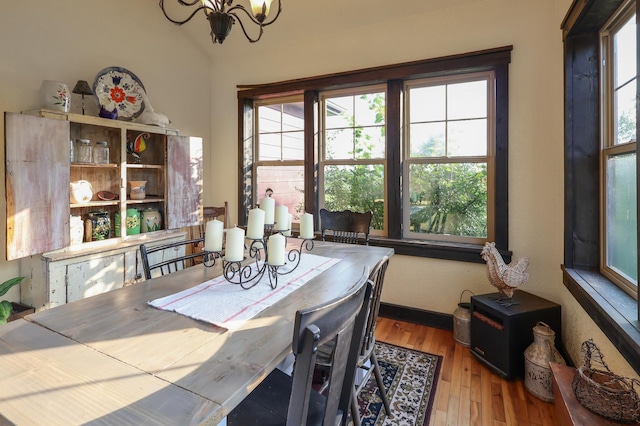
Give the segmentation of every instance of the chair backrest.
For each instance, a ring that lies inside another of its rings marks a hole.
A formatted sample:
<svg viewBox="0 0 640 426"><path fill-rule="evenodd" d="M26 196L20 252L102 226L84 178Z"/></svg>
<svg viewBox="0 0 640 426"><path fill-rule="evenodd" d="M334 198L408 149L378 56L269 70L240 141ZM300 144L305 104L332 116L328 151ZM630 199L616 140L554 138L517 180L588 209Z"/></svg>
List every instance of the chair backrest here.
<svg viewBox="0 0 640 426"><path fill-rule="evenodd" d="M372 295L369 304L367 317L360 354L360 358L369 358L375 346L375 329L380 306L380 302L384 280L389 261L389 256L384 256L373 268L369 276L369 281L373 284Z"/></svg>
<svg viewBox="0 0 640 426"><path fill-rule="evenodd" d="M190 227L188 231L190 240L191 239L203 238L206 228L206 223L211 220L216 219L221 220L225 229L229 228L228 202L225 201L223 206L217 207L211 206L207 206L203 207L203 220L201 224Z"/></svg>
<svg viewBox="0 0 640 426"><path fill-rule="evenodd" d="M164 275L181 270L202 262L203 253L199 252L193 252L192 248L203 242L203 238L192 239L169 243L149 246L145 244L140 245L140 252L146 279L150 279L154 276Z"/></svg>
<svg viewBox="0 0 640 426"><path fill-rule="evenodd" d="M359 213L348 210L340 211L329 211L321 208L320 213L321 237L324 242L327 231L331 233L334 242L357 244L361 238L365 245L369 245L369 240L370 226L373 214L371 211L364 213Z"/></svg>
<svg viewBox="0 0 640 426"><path fill-rule="evenodd" d="M366 318L366 311L372 288L368 280L368 267L365 266L363 275L345 295L328 303L296 312L292 349L296 358L293 376L292 388L287 417L287 425L299 425L306 424L310 398L312 390L312 382L318 346L335 338L334 360L330 371L329 384L326 394L326 403L324 407L323 425L335 425L342 415L339 424L345 424L353 390L356 365Z"/></svg>

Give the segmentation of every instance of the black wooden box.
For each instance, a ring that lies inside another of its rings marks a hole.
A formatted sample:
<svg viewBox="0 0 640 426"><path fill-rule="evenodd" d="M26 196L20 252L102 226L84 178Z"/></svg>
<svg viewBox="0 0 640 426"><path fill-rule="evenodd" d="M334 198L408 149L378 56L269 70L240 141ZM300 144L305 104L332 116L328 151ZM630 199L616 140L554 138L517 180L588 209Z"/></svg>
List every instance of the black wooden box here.
<svg viewBox="0 0 640 426"><path fill-rule="evenodd" d="M512 299L500 299L500 293L487 294L471 297L470 350L476 358L496 373L505 378L512 379L524 376L524 351L533 341L533 327L540 321L546 323L556 334L556 342L561 342L561 309L560 305L523 291L517 289Z"/></svg>

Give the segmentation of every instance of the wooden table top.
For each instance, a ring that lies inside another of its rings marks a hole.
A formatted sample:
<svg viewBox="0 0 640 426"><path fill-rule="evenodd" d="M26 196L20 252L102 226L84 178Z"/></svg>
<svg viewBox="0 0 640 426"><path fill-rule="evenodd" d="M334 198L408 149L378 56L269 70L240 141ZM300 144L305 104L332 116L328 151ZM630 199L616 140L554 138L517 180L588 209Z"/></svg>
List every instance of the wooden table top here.
<svg viewBox="0 0 640 426"><path fill-rule="evenodd" d="M153 308L146 303L157 298L167 296L209 280L221 274L220 265L208 269L202 265L27 316L30 328L48 329L45 334L54 332L72 348L77 347L94 352L96 370L102 370L102 362L121 362L122 368L131 369L146 380L163 382L166 388L156 397L160 398L177 387L196 399L185 402L185 413L198 415L186 422L184 417L173 416L173 403L169 404L166 414L157 409L155 415L167 415L163 424L218 423L260 383L289 353L295 312L339 296L361 276L365 264L372 268L384 255L393 255L393 249L322 242L316 241L312 254L342 259L338 263L232 332L182 315ZM122 398L130 401L132 409L147 396L131 394ZM5 413L5 403L1 389L5 387L0 374L0 413ZM113 407L114 415L123 412L108 399L103 405L107 408ZM48 406L47 410L56 412L65 409ZM112 417L116 422L122 424L120 417ZM110 413L101 418L111 421ZM64 387L67 377L58 384ZM1 328L7 334L14 330ZM69 371L69 381L75 374ZM0 348L1 355L5 348Z"/></svg>

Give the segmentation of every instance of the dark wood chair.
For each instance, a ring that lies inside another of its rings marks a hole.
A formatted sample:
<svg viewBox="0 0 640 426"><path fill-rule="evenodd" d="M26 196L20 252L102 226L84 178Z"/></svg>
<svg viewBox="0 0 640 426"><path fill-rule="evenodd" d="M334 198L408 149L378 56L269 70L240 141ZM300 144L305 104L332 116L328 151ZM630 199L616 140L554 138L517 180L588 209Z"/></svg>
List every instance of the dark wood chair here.
<svg viewBox="0 0 640 426"><path fill-rule="evenodd" d="M203 220L201 224L189 227L188 232L188 238L195 239L204 237L204 235L206 228L206 223L211 220L216 219L221 220L225 229L229 228L228 202L225 201L223 206L218 207L208 206L203 207Z"/></svg>
<svg viewBox="0 0 640 426"><path fill-rule="evenodd" d="M369 238L370 228L373 212L359 213L348 210L340 211L329 211L321 208L320 213L321 237L324 242L326 235L331 236L331 240L335 242L357 244L361 241L367 246L369 243Z"/></svg>
<svg viewBox="0 0 640 426"><path fill-rule="evenodd" d="M385 390L380 369L374 349L375 345L375 329L380 306L380 302L384 280L389 261L389 257L385 256L376 265L372 270L369 276L369 280L372 285L372 294L367 309L367 316L362 344L359 350L357 368L365 372L364 373L359 383L356 387L352 397L351 412L354 426L361 426L360 418L359 407L357 400L357 396L362 389L367 383L373 372L387 416L391 417L390 403ZM320 370L325 371L330 369L332 363L333 349L331 343L323 346L319 347L316 363ZM320 390L324 390L324 384Z"/></svg>
<svg viewBox="0 0 640 426"><path fill-rule="evenodd" d="M224 229L228 229L229 227L228 202L225 201L223 206L218 207L208 206L203 207L203 220L201 224L192 226L187 229L187 234L189 239L199 239L204 238L207 222L214 219L222 220ZM202 252L204 242L202 241L189 248L189 252L194 253ZM200 263L203 258L196 258L196 263Z"/></svg>
<svg viewBox="0 0 640 426"><path fill-rule="evenodd" d="M202 263L202 254L198 252L193 252L192 247L197 246L203 242L203 238L197 238L176 242L149 246L145 244L140 245L140 252L146 279L150 279L154 276L169 274L197 264Z"/></svg>
<svg viewBox="0 0 640 426"><path fill-rule="evenodd" d="M369 268L365 268L365 272L348 293L330 302L296 312L292 348L296 360L292 377L277 369L268 375L259 386L227 416L227 426L274 425L298 426L303 425L346 425L348 416L348 411L354 387L354 377L357 358L366 318L366 310L372 287L367 278ZM325 344L331 340L335 341L334 363L329 380L329 385L324 396L312 389L312 382L317 348L319 344Z"/></svg>

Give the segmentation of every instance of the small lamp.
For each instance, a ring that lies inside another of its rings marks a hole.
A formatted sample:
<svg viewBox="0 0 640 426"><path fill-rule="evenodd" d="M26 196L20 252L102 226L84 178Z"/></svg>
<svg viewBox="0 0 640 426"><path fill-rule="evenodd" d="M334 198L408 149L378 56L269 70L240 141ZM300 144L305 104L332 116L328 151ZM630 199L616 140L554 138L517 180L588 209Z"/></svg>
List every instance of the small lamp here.
<svg viewBox="0 0 640 426"><path fill-rule="evenodd" d="M84 116L85 112L85 108L84 99L85 95L93 95L92 89L90 87L87 81L82 80L78 80L74 88L73 87L72 93L79 94L83 95L82 96L82 113Z"/></svg>

